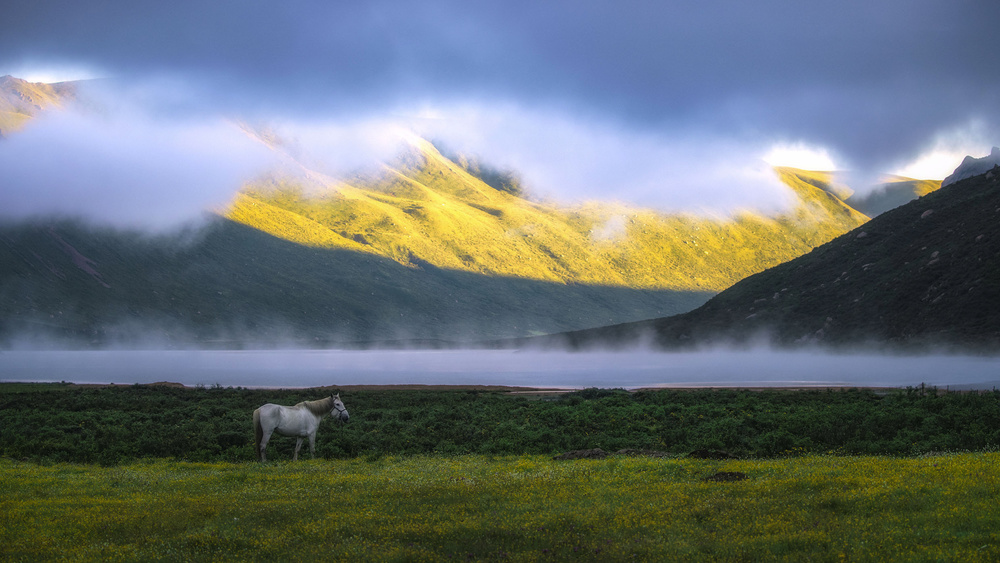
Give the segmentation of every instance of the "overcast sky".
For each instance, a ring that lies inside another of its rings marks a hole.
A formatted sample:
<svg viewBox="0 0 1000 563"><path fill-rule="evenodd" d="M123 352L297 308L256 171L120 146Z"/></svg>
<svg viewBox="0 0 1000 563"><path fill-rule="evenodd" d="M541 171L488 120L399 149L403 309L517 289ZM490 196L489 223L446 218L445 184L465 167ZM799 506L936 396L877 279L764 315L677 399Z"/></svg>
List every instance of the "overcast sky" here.
<svg viewBox="0 0 1000 563"><path fill-rule="evenodd" d="M372 142L370 130L389 133L398 125L522 172L530 189L570 199L606 197L665 207L774 207L784 197L758 165L760 161L854 170L863 176L887 171L942 179L966 153L981 156L1000 141L1000 78L996 32L1000 3L990 1L844 0L833 2L754 1L479 2L181 1L11 2L0 21L0 73L40 80L109 77L128 117L62 118L0 141L0 163L7 172L7 203L38 211L64 194L75 156L104 171L79 189L106 191L105 196L148 190L140 180L183 167L189 172L163 179L176 187L174 198L186 205L216 204L268 161L225 130L228 119L241 118L271 123L295 136L334 168L349 168L361 160L356 146L373 147L370 156L380 156L392 143ZM55 134L63 138L61 148L44 165L64 175L41 179L32 159ZM52 186L35 201L20 184ZM142 162L144 145L165 155L158 163ZM200 165L210 170L200 181L187 180ZM131 148L117 161L121 139Z"/></svg>

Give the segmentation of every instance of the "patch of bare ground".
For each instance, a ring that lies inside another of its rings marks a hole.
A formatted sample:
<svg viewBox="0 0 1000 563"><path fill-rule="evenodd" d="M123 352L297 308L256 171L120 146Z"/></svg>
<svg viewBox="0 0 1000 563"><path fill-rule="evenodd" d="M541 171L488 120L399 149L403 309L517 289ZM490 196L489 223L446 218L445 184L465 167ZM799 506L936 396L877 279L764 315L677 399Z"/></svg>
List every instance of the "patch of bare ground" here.
<svg viewBox="0 0 1000 563"><path fill-rule="evenodd" d="M696 459L723 460L734 459L734 456L728 452L720 450L701 449L689 452L688 457Z"/></svg>
<svg viewBox="0 0 1000 563"><path fill-rule="evenodd" d="M740 481L748 479L748 475L741 472L718 472L703 479L704 481L725 482L729 482Z"/></svg>

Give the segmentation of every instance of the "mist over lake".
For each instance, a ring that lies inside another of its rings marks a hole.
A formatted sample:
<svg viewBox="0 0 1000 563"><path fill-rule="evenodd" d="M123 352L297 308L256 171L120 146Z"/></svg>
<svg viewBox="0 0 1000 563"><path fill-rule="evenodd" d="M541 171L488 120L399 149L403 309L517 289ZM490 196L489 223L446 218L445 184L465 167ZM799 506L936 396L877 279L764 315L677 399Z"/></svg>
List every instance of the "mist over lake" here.
<svg viewBox="0 0 1000 563"><path fill-rule="evenodd" d="M192 386L295 387L412 384L437 385L494 385L551 388L733 387L840 386L904 387L925 385L955 389L992 389L1000 386L1000 357L941 355L908 356L755 350L747 351L720 350L682 353L633 352L590 352L582 353L494 350L403 351L279 350L208 351L202 350L0 351L0 381L19 381L138 384L166 381Z"/></svg>

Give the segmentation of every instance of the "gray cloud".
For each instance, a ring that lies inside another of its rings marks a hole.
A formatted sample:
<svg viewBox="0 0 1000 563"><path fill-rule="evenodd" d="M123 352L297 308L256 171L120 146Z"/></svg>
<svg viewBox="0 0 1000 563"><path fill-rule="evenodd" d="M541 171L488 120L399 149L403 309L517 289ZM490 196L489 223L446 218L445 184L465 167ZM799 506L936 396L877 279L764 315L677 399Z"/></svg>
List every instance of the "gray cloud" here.
<svg viewBox="0 0 1000 563"><path fill-rule="evenodd" d="M0 217L21 217L37 215L65 215L80 216L129 227L171 228L227 203L241 184L268 167L281 164L269 151L243 134L235 124L222 121L190 123L181 121L161 122L140 114L116 114L112 117L91 113L64 112L49 115L0 143L0 168L3 172L4 189L0 193Z"/></svg>
<svg viewBox="0 0 1000 563"><path fill-rule="evenodd" d="M562 184L578 196L640 197L659 191L663 174L674 174L673 185L686 184L705 163L738 154L745 164L772 143L804 143L825 148L839 156L838 165L872 173L900 167L975 123L976 135L956 144L988 147L1000 137L1000 77L994 71L995 27L1000 5L972 0L809 3L713 1L694 3L632 2L395 2L197 2L192 0L167 3L40 1L7 6L0 27L0 70L50 65L90 67L95 74L117 77L113 87L128 91L159 117L236 116L357 123L434 106L454 115L454 108L476 106L502 122L477 134L481 120L450 127L455 141L481 136L471 147L525 165L540 185ZM603 135L580 145L519 119L541 115L581 134ZM582 163L587 172L574 180L561 171L596 149L605 157ZM525 149L506 147L520 137ZM553 142L571 143L560 152ZM622 167L632 170L621 183Z"/></svg>
<svg viewBox="0 0 1000 563"><path fill-rule="evenodd" d="M409 125L424 137L454 143L486 162L515 171L522 176L530 193L565 202L578 202L597 199L616 199L668 211L709 212L727 214L743 209L774 211L786 209L792 203L790 191L780 183L772 170L763 160L768 146L750 141L710 135L696 130L675 131L668 135L628 129L613 121L564 113L554 108L525 108L511 105L486 107L466 105L448 107L426 112L427 118L410 120Z"/></svg>

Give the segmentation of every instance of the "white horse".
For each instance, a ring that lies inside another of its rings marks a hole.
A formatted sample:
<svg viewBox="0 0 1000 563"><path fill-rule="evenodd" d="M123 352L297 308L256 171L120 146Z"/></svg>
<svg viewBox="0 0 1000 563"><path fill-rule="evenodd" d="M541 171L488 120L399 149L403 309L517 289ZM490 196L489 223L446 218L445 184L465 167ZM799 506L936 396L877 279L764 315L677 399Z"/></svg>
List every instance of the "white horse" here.
<svg viewBox="0 0 1000 563"><path fill-rule="evenodd" d="M321 420L328 414L336 417L346 423L350 417L338 394L321 400L301 402L292 407L287 407L270 403L264 405L253 411L253 419L257 451L261 462L266 461L266 446L273 432L286 436L293 436L297 438L293 461L296 460L304 438L308 437L311 455L315 457L315 437Z"/></svg>

